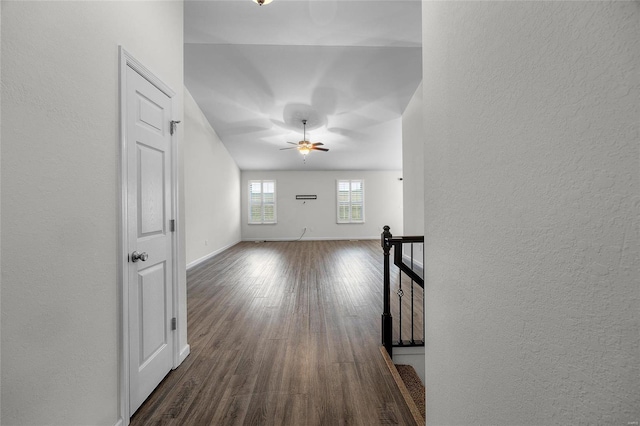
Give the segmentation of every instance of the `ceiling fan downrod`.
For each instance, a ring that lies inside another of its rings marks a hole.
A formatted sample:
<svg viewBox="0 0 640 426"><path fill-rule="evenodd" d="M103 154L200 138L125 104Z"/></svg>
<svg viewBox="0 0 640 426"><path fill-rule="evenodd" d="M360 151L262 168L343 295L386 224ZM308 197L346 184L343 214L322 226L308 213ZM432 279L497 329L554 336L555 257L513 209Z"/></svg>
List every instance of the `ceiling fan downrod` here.
<svg viewBox="0 0 640 426"><path fill-rule="evenodd" d="M303 126L303 141L306 142L306 126L307 120L305 119L302 120Z"/></svg>

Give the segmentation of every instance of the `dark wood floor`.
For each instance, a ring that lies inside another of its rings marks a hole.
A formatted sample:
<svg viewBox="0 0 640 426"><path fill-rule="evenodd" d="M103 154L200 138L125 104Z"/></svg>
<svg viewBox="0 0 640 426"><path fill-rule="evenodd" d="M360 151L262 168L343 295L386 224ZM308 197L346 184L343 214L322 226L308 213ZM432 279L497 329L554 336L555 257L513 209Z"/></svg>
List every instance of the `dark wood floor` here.
<svg viewBox="0 0 640 426"><path fill-rule="evenodd" d="M291 242L240 243L211 260L188 271L187 283L188 305L188 340L191 346L191 354L178 369L171 372L131 419L131 425L173 424L180 425L364 425L415 424L380 354L380 320L382 301L382 253L378 241L303 241Z"/></svg>

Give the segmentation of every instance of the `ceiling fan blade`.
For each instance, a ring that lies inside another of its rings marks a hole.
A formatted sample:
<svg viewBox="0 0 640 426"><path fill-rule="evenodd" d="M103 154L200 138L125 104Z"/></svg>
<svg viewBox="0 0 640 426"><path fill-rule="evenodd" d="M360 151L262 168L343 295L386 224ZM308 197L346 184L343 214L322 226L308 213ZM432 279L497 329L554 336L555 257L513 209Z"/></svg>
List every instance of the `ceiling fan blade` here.
<svg viewBox="0 0 640 426"><path fill-rule="evenodd" d="M325 148L319 148L314 146L309 149L314 150L324 151L326 152L330 150Z"/></svg>
<svg viewBox="0 0 640 426"><path fill-rule="evenodd" d="M288 141L285 143L296 145L298 145L298 143Z"/></svg>
<svg viewBox="0 0 640 426"><path fill-rule="evenodd" d="M291 147L289 148L282 148L279 150L285 150L294 149L298 149L295 147Z"/></svg>
<svg viewBox="0 0 640 426"><path fill-rule="evenodd" d="M323 143L319 142L315 143L313 143L312 146L317 146L324 145Z"/></svg>

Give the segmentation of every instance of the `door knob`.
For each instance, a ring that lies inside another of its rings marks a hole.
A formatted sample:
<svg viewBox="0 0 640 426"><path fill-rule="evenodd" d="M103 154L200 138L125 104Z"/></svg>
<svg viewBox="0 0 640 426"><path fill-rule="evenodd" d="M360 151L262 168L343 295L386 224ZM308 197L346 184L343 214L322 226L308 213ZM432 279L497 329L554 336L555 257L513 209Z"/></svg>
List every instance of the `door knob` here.
<svg viewBox="0 0 640 426"><path fill-rule="evenodd" d="M131 255L131 261L133 262L142 261L146 261L148 258L148 254L145 252L139 253L138 251L134 251Z"/></svg>

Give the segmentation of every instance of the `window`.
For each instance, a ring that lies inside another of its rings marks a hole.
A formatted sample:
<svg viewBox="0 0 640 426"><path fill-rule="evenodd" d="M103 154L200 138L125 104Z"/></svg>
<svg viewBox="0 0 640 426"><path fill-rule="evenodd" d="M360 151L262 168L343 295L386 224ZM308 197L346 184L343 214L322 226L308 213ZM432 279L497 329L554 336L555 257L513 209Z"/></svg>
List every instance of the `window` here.
<svg viewBox="0 0 640 426"><path fill-rule="evenodd" d="M364 181L361 179L357 180L337 180L337 223L364 223Z"/></svg>
<svg viewBox="0 0 640 426"><path fill-rule="evenodd" d="M276 224L276 196L275 194L276 182L272 180L249 180L249 224Z"/></svg>

